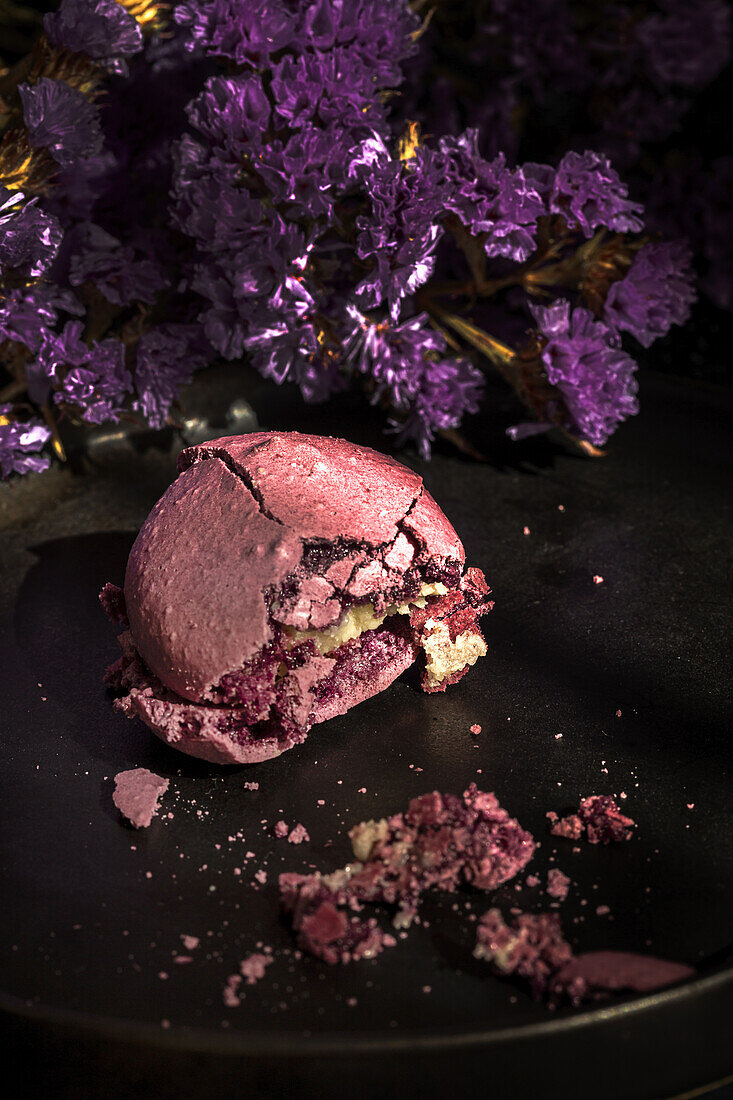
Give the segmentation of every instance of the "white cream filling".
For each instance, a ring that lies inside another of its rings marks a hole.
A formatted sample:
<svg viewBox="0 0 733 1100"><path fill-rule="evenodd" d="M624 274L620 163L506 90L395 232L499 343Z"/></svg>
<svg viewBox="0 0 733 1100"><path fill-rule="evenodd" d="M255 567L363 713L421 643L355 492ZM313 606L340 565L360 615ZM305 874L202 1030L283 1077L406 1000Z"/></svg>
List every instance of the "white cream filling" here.
<svg viewBox="0 0 733 1100"><path fill-rule="evenodd" d="M313 640L322 655L328 654L348 642L357 638L363 633L375 629L381 625L387 617L396 614L409 615L412 608L424 608L428 597L436 595L444 595L449 591L442 582L422 583L419 595L406 603L389 605L383 612L377 613L372 603L359 604L349 608L337 622L327 628L299 630L291 627L285 627L289 640L289 645L293 646L308 640Z"/></svg>
<svg viewBox="0 0 733 1100"><path fill-rule="evenodd" d="M421 641L426 655L426 670L428 686L437 685L467 666L472 666L481 657L487 654L487 646L480 634L475 631L466 631L452 640L448 626L440 621L429 619L425 625Z"/></svg>

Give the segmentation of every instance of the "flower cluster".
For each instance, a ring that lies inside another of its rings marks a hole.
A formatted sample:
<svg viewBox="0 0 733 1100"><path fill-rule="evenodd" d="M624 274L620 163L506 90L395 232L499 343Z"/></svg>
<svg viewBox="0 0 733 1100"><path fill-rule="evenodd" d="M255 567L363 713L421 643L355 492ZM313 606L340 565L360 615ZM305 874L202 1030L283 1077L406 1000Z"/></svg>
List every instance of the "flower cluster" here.
<svg viewBox="0 0 733 1100"><path fill-rule="evenodd" d="M436 434L454 432L480 406L484 371L498 366L543 428L553 426L588 444L600 445L636 407L634 361L620 342L633 337L645 347L686 318L693 299L685 247L644 236L643 213L603 151L565 151L556 163L511 164L513 149L492 148L480 126L459 126L457 109L427 142L417 121L401 116L402 103L418 103L404 72L428 73L432 34L402 0L182 0L161 34L162 5L144 0L62 0L59 11L45 17L43 34L11 102L11 122L0 145L0 366L2 474L38 468L46 461L37 451L70 420L94 424L126 417L162 428L192 375L216 357L249 361L266 379L297 384L306 402L324 401L347 386L357 386L386 413L388 430L427 457ZM581 87L585 70L571 18L562 0L541 0L537 22L555 31L542 37L520 4L495 0L482 31L490 40L501 22L512 43L514 63L555 75L559 87ZM677 59L686 13L669 0L654 25L634 28L654 80L693 87L701 78L693 58ZM527 337L508 346L474 318L488 301L519 313ZM507 136L489 96L482 119ZM557 51L578 57L572 81ZM714 35L709 35L704 63L717 65ZM27 417L29 404L41 410L46 426ZM708 0L710 22L720 30L715 0Z"/></svg>

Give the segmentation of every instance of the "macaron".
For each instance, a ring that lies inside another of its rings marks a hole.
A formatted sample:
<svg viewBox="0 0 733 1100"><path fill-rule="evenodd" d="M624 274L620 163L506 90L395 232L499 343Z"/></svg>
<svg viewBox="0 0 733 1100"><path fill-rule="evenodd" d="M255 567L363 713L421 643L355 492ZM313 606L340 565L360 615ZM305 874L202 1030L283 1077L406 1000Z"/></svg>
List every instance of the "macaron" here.
<svg viewBox="0 0 733 1100"><path fill-rule="evenodd" d="M165 742L191 755L222 764L253 763L273 757L303 741L312 727L342 713L386 688L416 660L421 664L423 690L440 691L459 680L487 650L477 619L492 606L482 571L465 567L465 553L457 533L415 472L386 456L343 440L293 433L263 432L218 439L185 449L179 457L177 477L150 512L130 552L123 588L108 584L99 596L110 618L125 627L119 638L122 656L106 673L119 712L142 720Z"/></svg>

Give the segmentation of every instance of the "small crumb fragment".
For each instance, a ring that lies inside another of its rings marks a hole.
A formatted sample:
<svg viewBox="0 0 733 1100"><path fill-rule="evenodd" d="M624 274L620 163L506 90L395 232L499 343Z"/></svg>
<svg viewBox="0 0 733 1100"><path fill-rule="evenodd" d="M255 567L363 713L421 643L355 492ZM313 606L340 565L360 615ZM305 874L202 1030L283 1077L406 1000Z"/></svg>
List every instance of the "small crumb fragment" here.
<svg viewBox="0 0 733 1100"><path fill-rule="evenodd" d="M288 834L289 830L288 826L284 820L279 820L276 824L274 828L274 832L276 837L281 838L285 838Z"/></svg>
<svg viewBox="0 0 733 1100"><path fill-rule="evenodd" d="M552 897L561 901L566 899L569 891L570 882L570 878L557 868L552 868L548 871L547 878L547 894Z"/></svg>
<svg viewBox="0 0 733 1100"><path fill-rule="evenodd" d="M237 993L242 981L241 975L234 974L229 976L223 991L223 1000L226 1007L237 1007L241 1004L241 1000Z"/></svg>
<svg viewBox="0 0 733 1100"><path fill-rule="evenodd" d="M267 881L267 872L262 869L258 869L255 873L254 877L258 883L264 885Z"/></svg>
<svg viewBox="0 0 733 1100"><path fill-rule="evenodd" d="M597 585L603 584L604 580L603 576L599 575L594 575L593 578L593 583Z"/></svg>
<svg viewBox="0 0 733 1100"><path fill-rule="evenodd" d="M622 712L620 708L616 710L615 714L617 718L620 718L622 716Z"/></svg>
<svg viewBox="0 0 733 1100"><path fill-rule="evenodd" d="M577 814L572 814L560 819L556 813L550 811L545 815L551 824L550 831L553 835L576 840L584 835L590 844L605 844L630 840L636 822L621 813L613 797L595 795L581 800Z"/></svg>
<svg viewBox="0 0 733 1100"><path fill-rule="evenodd" d="M169 781L144 768L135 768L118 773L114 778L115 786L113 797L114 804L123 816L136 828L144 828L149 826L159 807L159 800L169 786Z"/></svg>
<svg viewBox="0 0 733 1100"><path fill-rule="evenodd" d="M261 952L254 952L240 962L240 969L241 975L245 978L247 985L254 985L264 976L266 968L269 964L273 962L273 958L271 954L265 954Z"/></svg>
<svg viewBox="0 0 733 1100"><path fill-rule="evenodd" d="M597 906L595 910L596 915L601 916L606 915L610 913L610 906L603 904Z"/></svg>
<svg viewBox="0 0 733 1100"><path fill-rule="evenodd" d="M539 886L541 881L539 877L535 874L531 874L526 877L525 882L526 886L533 888Z"/></svg>
<svg viewBox="0 0 733 1100"><path fill-rule="evenodd" d="M259 789L259 783L255 781L245 781L243 784L243 789L249 790L251 791L255 791Z"/></svg>
<svg viewBox="0 0 733 1100"><path fill-rule="evenodd" d="M479 735L482 731L482 726L479 724L474 724L470 726L470 732L474 735Z"/></svg>
<svg viewBox="0 0 733 1100"><path fill-rule="evenodd" d="M289 833L287 837L288 842L292 844L299 844L305 842L310 841L310 837L308 832L302 824L297 823Z"/></svg>
<svg viewBox="0 0 733 1100"><path fill-rule="evenodd" d="M523 534L526 536L530 535L530 529L528 526L524 526L523 529Z"/></svg>
<svg viewBox="0 0 733 1100"><path fill-rule="evenodd" d="M180 938L187 951L193 951L200 945L200 938L192 935L182 934Z"/></svg>

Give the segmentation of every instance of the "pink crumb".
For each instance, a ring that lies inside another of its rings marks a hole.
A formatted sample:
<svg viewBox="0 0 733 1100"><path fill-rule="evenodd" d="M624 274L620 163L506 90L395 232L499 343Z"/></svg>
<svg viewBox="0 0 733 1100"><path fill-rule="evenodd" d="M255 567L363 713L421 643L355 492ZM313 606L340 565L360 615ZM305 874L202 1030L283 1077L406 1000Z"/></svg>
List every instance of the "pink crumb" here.
<svg viewBox="0 0 733 1100"><path fill-rule="evenodd" d="M267 881L267 872L262 869L260 869L255 872L254 878L258 881L257 882L264 885Z"/></svg>
<svg viewBox="0 0 733 1100"><path fill-rule="evenodd" d="M482 726L478 724L474 724L470 726L470 732L474 735L479 735L482 731Z"/></svg>
<svg viewBox="0 0 733 1100"><path fill-rule="evenodd" d="M537 875L531 874L525 879L525 883L528 887L532 888L536 887L540 885L540 879Z"/></svg>
<svg viewBox="0 0 733 1100"><path fill-rule="evenodd" d="M607 905L600 905L595 908L596 915L600 916L607 915L610 911L610 907Z"/></svg>
<svg viewBox="0 0 733 1100"><path fill-rule="evenodd" d="M603 576L599 575L594 575L593 578L593 583L597 585L603 584L604 580Z"/></svg>
<svg viewBox="0 0 733 1100"><path fill-rule="evenodd" d="M259 789L259 783L254 781L247 781L243 783L243 789L254 791Z"/></svg>
<svg viewBox="0 0 733 1100"><path fill-rule="evenodd" d="M616 717L620 717L619 718L622 716L622 712L621 709L617 709L615 713Z"/></svg>
<svg viewBox="0 0 733 1100"><path fill-rule="evenodd" d="M287 836L289 831L287 824L282 819L275 824L274 830L275 836L279 838L283 838Z"/></svg>
<svg viewBox="0 0 733 1100"><path fill-rule="evenodd" d="M569 892L570 878L557 868L553 868L548 871L547 880L547 892L550 896L559 900L565 900Z"/></svg>
<svg viewBox="0 0 733 1100"><path fill-rule="evenodd" d="M530 529L528 526L524 526L523 530L523 534L527 537L530 533Z"/></svg>
<svg viewBox="0 0 733 1100"><path fill-rule="evenodd" d="M367 789L366 787L362 787L358 789L358 793L363 794L367 793Z"/></svg>
<svg viewBox="0 0 733 1100"><path fill-rule="evenodd" d="M229 976L223 991L223 1000L226 1007L237 1007L242 1003L237 993L238 989L242 981L242 976L234 974Z"/></svg>
<svg viewBox="0 0 733 1100"><path fill-rule="evenodd" d="M695 804L694 803L686 803L687 809L691 810L693 809Z"/></svg>
<svg viewBox="0 0 733 1100"><path fill-rule="evenodd" d="M310 837L305 827L301 823L294 825L287 838L289 843L294 844L299 844L305 841L309 841Z"/></svg>
<svg viewBox="0 0 733 1100"><path fill-rule="evenodd" d="M200 938L195 936L182 934L180 938L186 950L191 951L196 949L200 943Z"/></svg>
<svg viewBox="0 0 733 1100"><path fill-rule="evenodd" d="M159 808L159 800L169 786L169 781L144 768L135 768L118 773L114 778L115 785L113 800L116 807L129 821L136 828L148 827Z"/></svg>
<svg viewBox="0 0 733 1100"><path fill-rule="evenodd" d="M266 968L269 964L273 962L273 957L260 952L256 952L251 954L240 962L240 971L245 980L248 985L254 985L264 976Z"/></svg>

